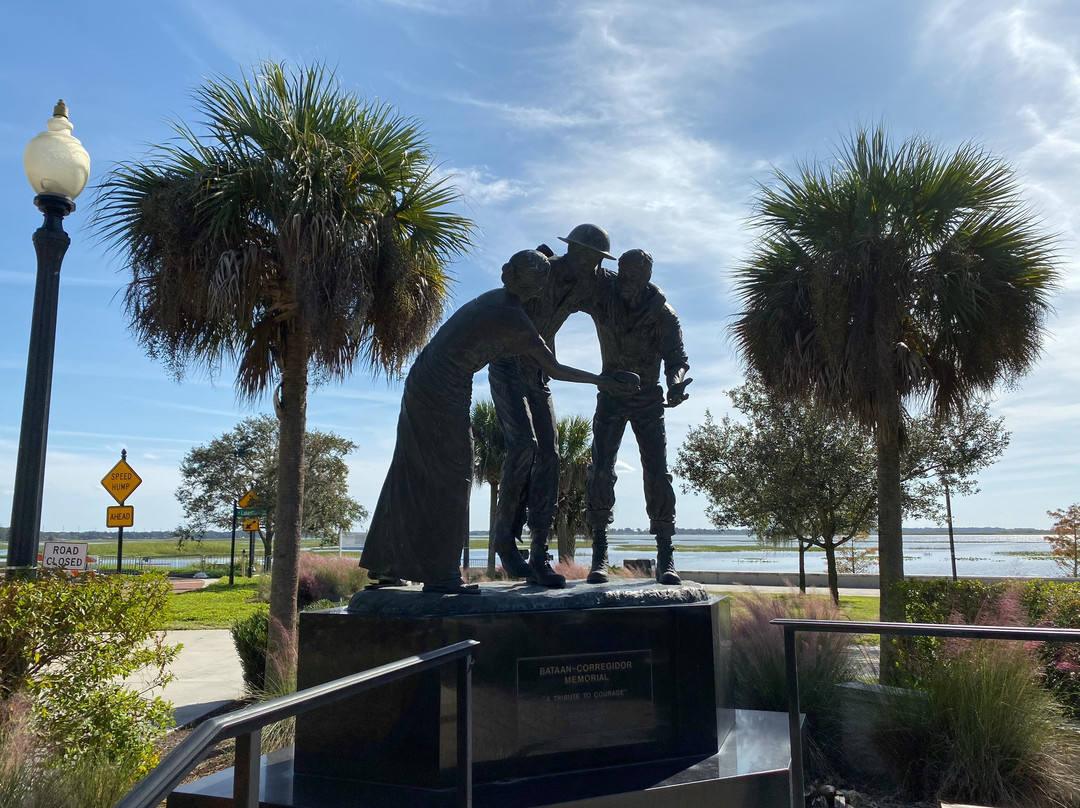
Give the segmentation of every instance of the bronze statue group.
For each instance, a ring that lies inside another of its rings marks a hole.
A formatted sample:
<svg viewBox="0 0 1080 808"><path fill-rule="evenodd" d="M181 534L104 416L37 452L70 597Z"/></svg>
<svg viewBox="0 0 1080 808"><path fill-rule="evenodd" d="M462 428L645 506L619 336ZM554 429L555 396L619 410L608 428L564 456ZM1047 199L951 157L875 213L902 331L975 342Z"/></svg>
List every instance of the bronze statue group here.
<svg viewBox="0 0 1080 808"><path fill-rule="evenodd" d="M458 560L469 533L468 509L473 459L470 419L473 375L487 364L491 392L508 451L501 473L494 533L495 549L507 574L545 587L564 588L566 579L551 568L548 551L558 496L558 437L549 379L597 385L597 407L593 421L592 464L586 484L587 521L594 549L588 583L608 582L607 529L613 518L616 456L628 422L640 448L647 511L657 546L656 580L663 584L681 584L673 559L675 496L667 467L664 409L685 401L688 365L678 318L659 288L651 283L652 257L642 249L629 250L619 258L617 273L603 268L603 259L611 259L609 234L594 224L581 224L560 240L568 244L565 255L557 256L545 245L515 254L502 269L503 286L467 302L444 323L418 357L406 378L393 459L374 512L360 562L377 588L421 581L427 593L478 594L479 588L462 580ZM554 355L555 335L571 313L587 312L595 321L602 357L600 376L560 364ZM516 546L527 524L531 534L527 561ZM659 383L662 365L667 393Z"/></svg>

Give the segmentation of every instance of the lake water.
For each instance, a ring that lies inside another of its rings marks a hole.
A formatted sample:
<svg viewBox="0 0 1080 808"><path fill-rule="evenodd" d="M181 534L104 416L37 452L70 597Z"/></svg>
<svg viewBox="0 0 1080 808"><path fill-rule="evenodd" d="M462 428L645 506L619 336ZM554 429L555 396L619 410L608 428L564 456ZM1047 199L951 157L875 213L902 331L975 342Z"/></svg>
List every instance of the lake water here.
<svg viewBox="0 0 1080 808"><path fill-rule="evenodd" d="M1065 575L1049 557L1049 545L1042 534L1022 535L1000 534L961 534L955 538L958 574L1011 577L1055 577ZM796 549L757 548L726 552L699 548L755 546L754 540L746 536L718 535L675 536L677 568L683 570L708 570L798 573L798 553ZM948 538L946 533L934 534L907 534L904 540L905 574L951 575ZM649 534L614 534L609 537L609 554L612 564L621 565L624 559L655 558L653 539ZM812 550L806 553L806 572L827 572L824 551ZM587 566L591 559L591 546L589 540L578 538L576 560ZM486 550L473 549L470 554L470 565L481 568L486 562ZM867 540L856 543L858 548L876 548L876 537L872 536ZM0 542L0 560L6 557L6 546ZM137 544L129 551L136 552Z"/></svg>
<svg viewBox="0 0 1080 808"><path fill-rule="evenodd" d="M1065 575L1048 556L1050 548L1043 535L962 534L955 537L957 571L959 575L1054 577ZM694 548L755 545L754 539L746 536L714 535L675 536L677 569L798 573L798 549L747 549L736 551L695 550ZM910 535L904 537L905 574L951 575L948 534ZM609 537L609 555L612 564L619 565L626 559L656 557L651 535L613 535ZM806 572L826 572L825 552L812 549L806 553ZM578 538L576 560L586 566L591 561L591 546L589 540ZM486 552L473 550L469 562L476 567L486 564ZM876 548L876 535L857 543L857 548ZM876 572L876 565L869 571Z"/></svg>

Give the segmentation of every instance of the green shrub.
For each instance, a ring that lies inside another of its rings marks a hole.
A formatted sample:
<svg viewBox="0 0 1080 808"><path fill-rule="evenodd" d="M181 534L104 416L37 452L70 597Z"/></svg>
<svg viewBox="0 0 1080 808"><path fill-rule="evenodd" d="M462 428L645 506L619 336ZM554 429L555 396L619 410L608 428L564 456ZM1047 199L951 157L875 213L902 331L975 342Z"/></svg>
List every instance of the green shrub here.
<svg viewBox="0 0 1080 808"><path fill-rule="evenodd" d="M1080 583L1034 580L1025 585L1020 596L1032 625L1075 629L1080 628ZM1058 643L1041 643L1036 652L1042 666L1044 682L1074 720L1080 720L1080 643Z"/></svg>
<svg viewBox="0 0 1080 808"><path fill-rule="evenodd" d="M146 771L158 761L153 741L173 724L170 705L158 696L149 698L120 684L138 671L148 671L146 690L166 684L172 678L166 669L180 648L166 646L160 630L167 613L171 588L163 575L152 574L134 577L89 575L76 579L65 574L41 571L37 580L7 580L0 584L0 702L24 696L30 708L37 764L71 769L81 760L106 761L131 777Z"/></svg>
<svg viewBox="0 0 1080 808"><path fill-rule="evenodd" d="M262 691L266 688L266 659L268 642L269 608L263 607L245 617L235 620L229 629L241 664L243 678L246 689L251 695Z"/></svg>
<svg viewBox="0 0 1080 808"><path fill-rule="evenodd" d="M771 619L790 617L824 620L844 619L830 600L810 597L784 598L754 594L748 597L740 597L732 618L732 649L731 656L736 708L786 712L788 706L782 630L770 624ZM852 652L854 642L851 634L803 632L796 635L800 704L807 717L807 735L811 769L828 776L830 751L838 746L839 727L837 684L857 678L857 672Z"/></svg>
<svg viewBox="0 0 1080 808"><path fill-rule="evenodd" d="M0 703L0 808L111 808L131 787L135 779L132 771L115 763L101 753L89 753L76 760L64 761L63 765L51 765L37 757L38 745L32 723L33 707L24 693Z"/></svg>
<svg viewBox="0 0 1080 808"><path fill-rule="evenodd" d="M969 580L954 581L947 578L931 579L908 579L894 585L901 591L905 606L905 621L916 623L949 624L954 623L975 624L981 614L986 620L996 612L1000 600L1007 590L1006 584L985 584L979 581ZM898 650L899 682L918 686L920 671L933 666L942 646L942 639L933 637L900 637L893 640Z"/></svg>
<svg viewBox="0 0 1080 808"><path fill-rule="evenodd" d="M911 622L981 624L988 625L1024 625L1069 628L1080 628L1080 583L1032 580L1019 587L1002 584L987 585L976 581L954 581L947 579L909 580L899 584L907 597L906 617ZM1037 645L1034 650L1041 667L1043 684L1074 719L1080 719L1080 644L1054 642ZM922 685L922 671L935 669L945 645L940 638L903 638L899 640L902 681L917 687Z"/></svg>
<svg viewBox="0 0 1080 808"><path fill-rule="evenodd" d="M894 767L910 791L919 796L998 806L1073 806L1080 800L1080 789L1075 774L1080 763L1080 734L1062 726L1062 712L1049 693L1040 685L1036 662L1014 642L949 641L933 665L921 672L925 698L896 699L873 735L879 754Z"/></svg>

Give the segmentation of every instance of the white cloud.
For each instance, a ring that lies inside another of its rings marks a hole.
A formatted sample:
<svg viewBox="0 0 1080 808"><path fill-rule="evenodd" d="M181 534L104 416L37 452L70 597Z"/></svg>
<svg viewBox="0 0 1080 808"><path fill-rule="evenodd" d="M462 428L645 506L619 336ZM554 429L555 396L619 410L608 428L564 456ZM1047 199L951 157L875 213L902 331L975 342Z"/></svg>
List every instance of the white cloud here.
<svg viewBox="0 0 1080 808"><path fill-rule="evenodd" d="M461 192L467 204L478 204L482 205L501 204L513 199L525 196L529 193L529 188L524 182L512 178L495 176L487 166L472 166L447 170L447 175L450 180Z"/></svg>

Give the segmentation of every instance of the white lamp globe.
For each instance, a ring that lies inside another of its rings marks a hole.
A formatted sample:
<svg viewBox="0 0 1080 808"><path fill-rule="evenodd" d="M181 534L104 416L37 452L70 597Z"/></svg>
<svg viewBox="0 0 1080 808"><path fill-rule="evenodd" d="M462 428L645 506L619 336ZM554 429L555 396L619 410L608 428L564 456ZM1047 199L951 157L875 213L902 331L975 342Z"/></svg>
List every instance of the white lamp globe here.
<svg viewBox="0 0 1080 808"><path fill-rule="evenodd" d="M68 118L67 108L62 99L55 105L53 117L47 121L47 130L36 135L28 144L24 153L24 166L27 178L37 194L55 194L74 200L83 190L88 180L90 171L90 158L80 141L71 135L73 126Z"/></svg>

